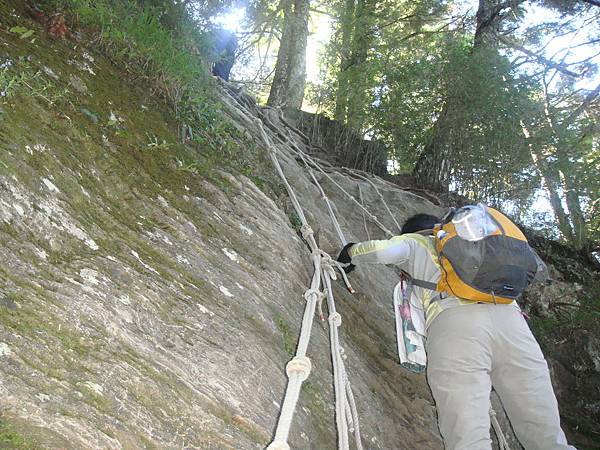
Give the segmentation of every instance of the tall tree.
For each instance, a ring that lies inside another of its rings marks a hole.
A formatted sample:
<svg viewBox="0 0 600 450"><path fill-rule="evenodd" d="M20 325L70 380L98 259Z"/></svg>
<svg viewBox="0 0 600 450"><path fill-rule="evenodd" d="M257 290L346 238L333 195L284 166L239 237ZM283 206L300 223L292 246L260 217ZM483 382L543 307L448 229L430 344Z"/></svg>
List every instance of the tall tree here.
<svg viewBox="0 0 600 450"><path fill-rule="evenodd" d="M284 13L284 24L275 68L275 72L268 99L267 104L271 106L283 106L300 109L303 102L306 79L306 52L308 33L308 25L310 0L282 0L281 8Z"/></svg>
<svg viewBox="0 0 600 450"><path fill-rule="evenodd" d="M563 238L578 249L586 248L590 241L590 235L594 233L589 226L592 221L592 199L597 198L599 180L594 181L594 176L590 177L588 171L592 168L585 163L598 143L599 133L598 127L590 117L590 108L600 106L600 85L584 94L572 91L573 83L566 83L558 93L550 94L548 87L552 77L545 76L543 95L541 105L543 122L528 128L524 125L524 133L531 142L531 153L535 168L541 174L553 212L558 222L558 227ZM565 105L571 106L565 111ZM535 130L532 134L528 129Z"/></svg>
<svg viewBox="0 0 600 450"><path fill-rule="evenodd" d="M421 153L414 168L413 173L418 183L436 191L447 192L450 186L452 167L451 162L456 153L464 150L455 148L454 136L465 128L474 125L457 120L456 111L464 110L464 105L468 105L471 101L470 96L481 95L481 91L474 89L462 89L459 96L455 95L456 90L448 91L443 108L433 128L430 140ZM498 63L500 59L495 50L498 44L498 35L501 21L506 17L506 11L516 9L524 0L480 0L476 16L476 26L469 61L491 66ZM468 64L469 69L473 69L473 64ZM456 82L461 83L460 78Z"/></svg>
<svg viewBox="0 0 600 450"><path fill-rule="evenodd" d="M348 76L348 70L351 65L351 46L354 29L354 21L356 5L356 0L345 0L340 12L338 33L340 34L339 59L339 71L337 77L337 82L335 103L334 116L335 120L341 123L345 122L346 117L350 80Z"/></svg>
<svg viewBox="0 0 600 450"><path fill-rule="evenodd" d="M372 72L369 67L369 53L373 49L374 39L375 6L376 2L372 0L347 0L341 23L342 39L340 66L338 77L338 86L336 98L335 117L339 122L346 123L353 129L360 133L364 131L367 100L369 96L368 91L371 86L369 82Z"/></svg>
<svg viewBox="0 0 600 450"><path fill-rule="evenodd" d="M452 189L473 199L504 206L509 202L522 217L530 220L535 217L526 208L542 196L547 196L556 220L551 233L560 232L566 240L580 248L593 236L600 236L600 211L598 165L600 158L597 120L600 100L596 87L584 89L579 80L593 81L598 68L600 9L590 2L561 0L479 0L476 11L461 15L452 8L454 2L381 0L372 9L369 27L363 27L372 37L368 43L366 61L361 70L366 86L358 111L362 114L361 126L392 146L390 156L403 171L414 170L420 185L444 191ZM338 32L330 48L328 80L323 97L327 111L350 124L350 98L359 91L360 83L351 70L358 0L338 0Z"/></svg>

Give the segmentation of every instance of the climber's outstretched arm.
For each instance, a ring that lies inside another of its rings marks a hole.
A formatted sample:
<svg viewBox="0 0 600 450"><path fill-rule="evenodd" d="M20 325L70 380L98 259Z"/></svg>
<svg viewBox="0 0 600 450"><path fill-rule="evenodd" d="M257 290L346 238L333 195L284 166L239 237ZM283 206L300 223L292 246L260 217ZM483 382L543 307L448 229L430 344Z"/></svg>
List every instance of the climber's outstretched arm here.
<svg viewBox="0 0 600 450"><path fill-rule="evenodd" d="M348 252L353 264L373 263L386 264L401 264L405 262L409 259L411 252L410 244L405 236L396 236L388 240L372 240L359 243L352 245Z"/></svg>

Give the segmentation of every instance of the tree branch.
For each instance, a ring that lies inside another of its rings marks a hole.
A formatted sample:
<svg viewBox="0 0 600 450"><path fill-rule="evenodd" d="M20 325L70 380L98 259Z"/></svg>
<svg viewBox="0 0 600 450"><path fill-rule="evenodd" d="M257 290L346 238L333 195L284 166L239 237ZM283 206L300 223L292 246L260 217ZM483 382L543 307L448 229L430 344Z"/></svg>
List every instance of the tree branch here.
<svg viewBox="0 0 600 450"><path fill-rule="evenodd" d="M600 7L600 1L598 0L579 0L585 3L591 4L591 5Z"/></svg>
<svg viewBox="0 0 600 450"><path fill-rule="evenodd" d="M312 12L328 16L329 17L333 17L333 15L329 12L315 8L309 8L309 11Z"/></svg>
<svg viewBox="0 0 600 450"><path fill-rule="evenodd" d="M591 104L594 100L600 96L600 83L597 87L588 94L580 105L567 117L563 123L563 125L567 125L574 121L584 109Z"/></svg>
<svg viewBox="0 0 600 450"><path fill-rule="evenodd" d="M574 78L580 78L582 74L578 74L570 70L563 64L557 63L550 60L528 49L506 37L502 36L499 36L500 41L506 45L527 55L537 60L542 63L548 67L555 69L559 71L564 74Z"/></svg>
<svg viewBox="0 0 600 450"><path fill-rule="evenodd" d="M407 35L400 38L398 43L403 42L412 38L419 35L435 34L444 32L452 24L456 22L460 19L460 16L456 16L453 20L442 25L436 29L432 30L420 30L412 32Z"/></svg>

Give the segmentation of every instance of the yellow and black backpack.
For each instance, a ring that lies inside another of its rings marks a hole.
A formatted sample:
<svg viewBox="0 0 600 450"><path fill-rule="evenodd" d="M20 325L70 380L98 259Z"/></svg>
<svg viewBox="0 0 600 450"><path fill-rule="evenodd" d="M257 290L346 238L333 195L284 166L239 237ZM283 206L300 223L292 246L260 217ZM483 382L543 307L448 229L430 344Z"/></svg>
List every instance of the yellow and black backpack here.
<svg viewBox="0 0 600 450"><path fill-rule="evenodd" d="M437 285L430 283L430 289L460 298L479 302L502 303L510 303L520 296L544 264L529 245L526 238L519 228L503 214L496 210L481 204L463 207L452 211L434 229L435 246L441 271L441 277ZM414 284L423 286L420 280L413 280Z"/></svg>

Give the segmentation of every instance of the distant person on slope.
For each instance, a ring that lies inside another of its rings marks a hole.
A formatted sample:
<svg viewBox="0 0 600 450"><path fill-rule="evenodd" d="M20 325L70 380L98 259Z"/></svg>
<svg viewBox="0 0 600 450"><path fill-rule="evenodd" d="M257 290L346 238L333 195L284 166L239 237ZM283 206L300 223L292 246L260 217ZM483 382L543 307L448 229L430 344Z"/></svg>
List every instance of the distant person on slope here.
<svg viewBox="0 0 600 450"><path fill-rule="evenodd" d="M230 72L235 60L235 53L238 44L236 35L232 32L224 29L220 29L215 33L214 46L214 62L212 66L212 74L221 78L226 81L229 81Z"/></svg>
<svg viewBox="0 0 600 450"><path fill-rule="evenodd" d="M422 320L422 337L426 339L421 358L421 371L426 361L428 381L437 407L439 428L447 450L478 450L491 449L490 428L490 395L492 387L496 390L507 413L517 437L526 450L575 450L569 445L561 428L558 407L551 383L547 363L516 302L509 298L505 304L468 300L434 290L441 279L448 276L435 247L441 235L437 225L435 236L432 231L441 220L433 215L417 214L404 223L400 235L387 240L372 240L356 244L351 242L342 249L337 261L348 264L345 269L348 273L355 268L355 264L372 263L397 265L414 281L406 291L407 309L425 316ZM500 267L487 267L487 272L494 275L505 270L524 280L523 288L534 279L540 281L546 277L546 266L531 249L528 274L519 274L512 262ZM503 226L502 233L496 240L506 238ZM416 329L411 322L411 331L420 328L416 319ZM529 247L525 240L521 248ZM410 341L406 347L415 347ZM476 207L488 208L481 204ZM506 219L517 230L516 226Z"/></svg>

